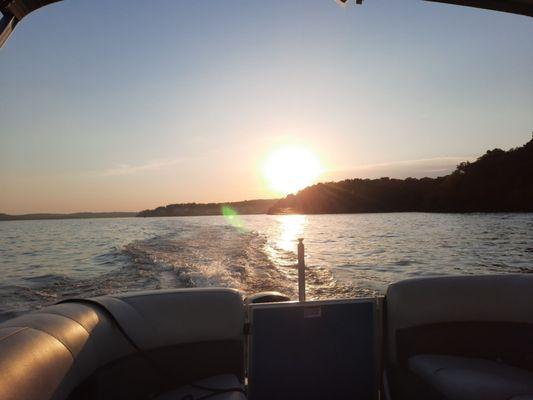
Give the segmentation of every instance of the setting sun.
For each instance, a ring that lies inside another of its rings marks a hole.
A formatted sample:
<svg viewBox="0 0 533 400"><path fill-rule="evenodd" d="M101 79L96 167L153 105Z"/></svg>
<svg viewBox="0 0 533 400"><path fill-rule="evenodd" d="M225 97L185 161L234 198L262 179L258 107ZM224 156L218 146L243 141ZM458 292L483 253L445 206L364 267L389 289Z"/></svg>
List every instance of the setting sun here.
<svg viewBox="0 0 533 400"><path fill-rule="evenodd" d="M272 152L266 159L262 167L263 176L272 191L284 195L295 192L309 185L313 184L323 171L323 168L317 156L307 149L302 147L282 147Z"/></svg>

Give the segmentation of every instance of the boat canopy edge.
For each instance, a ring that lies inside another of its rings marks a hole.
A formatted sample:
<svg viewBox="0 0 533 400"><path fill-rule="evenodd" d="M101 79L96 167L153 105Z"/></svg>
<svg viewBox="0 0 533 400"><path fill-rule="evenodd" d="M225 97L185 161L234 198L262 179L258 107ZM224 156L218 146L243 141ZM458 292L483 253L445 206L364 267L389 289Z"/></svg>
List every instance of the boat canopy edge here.
<svg viewBox="0 0 533 400"><path fill-rule="evenodd" d="M20 20L32 12L47 5L63 0L0 0L0 33L0 49L12 33L15 27ZM523 15L533 17L533 0L423 0L427 1L479 8ZM362 4L363 0L356 0L356 4ZM338 0L346 4L350 0Z"/></svg>
<svg viewBox="0 0 533 400"><path fill-rule="evenodd" d="M485 9L510 13L533 17L533 0L424 0L426 1L442 3Z"/></svg>
<svg viewBox="0 0 533 400"><path fill-rule="evenodd" d="M15 27L25 16L38 9L61 0L0 0L0 48L3 46L12 33Z"/></svg>

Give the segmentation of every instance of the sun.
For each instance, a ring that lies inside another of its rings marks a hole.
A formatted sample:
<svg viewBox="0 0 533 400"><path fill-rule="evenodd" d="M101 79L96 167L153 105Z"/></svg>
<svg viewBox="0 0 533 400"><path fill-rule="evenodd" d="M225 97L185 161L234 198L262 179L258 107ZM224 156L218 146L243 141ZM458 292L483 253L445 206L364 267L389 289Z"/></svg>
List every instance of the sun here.
<svg viewBox="0 0 533 400"><path fill-rule="evenodd" d="M270 189L278 194L285 195L296 192L314 183L318 177L322 174L323 168L317 156L305 147L288 146L279 148L271 152L264 162L262 169L263 176Z"/></svg>

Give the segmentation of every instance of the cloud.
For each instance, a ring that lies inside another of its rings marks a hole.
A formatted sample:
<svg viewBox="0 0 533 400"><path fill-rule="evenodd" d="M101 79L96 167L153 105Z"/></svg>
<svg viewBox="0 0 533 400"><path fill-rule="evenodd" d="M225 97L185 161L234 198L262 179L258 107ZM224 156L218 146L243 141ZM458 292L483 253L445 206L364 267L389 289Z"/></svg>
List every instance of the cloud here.
<svg viewBox="0 0 533 400"><path fill-rule="evenodd" d="M343 179L347 177L370 178L377 178L387 176L393 178L402 178L413 177L417 178L426 177L434 177L446 175L454 170L458 164L464 161L474 161L478 156L448 156L446 157L439 157L398 161L394 162L367 164L352 166L332 171L326 175L331 179Z"/></svg>
<svg viewBox="0 0 533 400"><path fill-rule="evenodd" d="M156 171L170 167L179 163L183 160L179 159L174 159L172 160L157 160L148 162L144 164L138 165L120 164L113 168L108 169L100 172L99 175L106 176L115 176L130 175L139 173Z"/></svg>
<svg viewBox="0 0 533 400"><path fill-rule="evenodd" d="M393 162L359 165L351 168L360 170L365 169L371 169L389 167L405 166L426 165L432 165L445 163L446 164L453 164L454 166L464 161L469 161L475 159L475 156L449 156L447 157L440 157L419 159L409 160L405 160Z"/></svg>

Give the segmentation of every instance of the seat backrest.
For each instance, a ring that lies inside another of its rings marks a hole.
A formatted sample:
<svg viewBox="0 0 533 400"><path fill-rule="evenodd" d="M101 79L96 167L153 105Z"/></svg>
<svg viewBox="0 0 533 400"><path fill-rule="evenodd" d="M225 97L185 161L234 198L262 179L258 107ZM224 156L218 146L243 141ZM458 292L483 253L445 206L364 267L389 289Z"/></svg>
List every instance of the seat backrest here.
<svg viewBox="0 0 533 400"><path fill-rule="evenodd" d="M511 352L516 352L519 347L532 342L528 338L533 332L533 275L510 274L506 275L454 276L409 279L390 285L386 295L386 330L389 361L396 365L400 364L410 355L423 352L454 353L462 353L472 356L490 353L489 357L495 357L511 355L501 353L504 346ZM523 361L533 364L533 359Z"/></svg>
<svg viewBox="0 0 533 400"><path fill-rule="evenodd" d="M56 305L6 321L0 325L0 398L4 400L19 399L65 399L76 386L89 376L100 366L131 353L133 349L121 335L114 324L101 312L89 306L75 303Z"/></svg>
<svg viewBox="0 0 533 400"><path fill-rule="evenodd" d="M244 307L241 295L236 291L229 289L205 289L160 290L101 297L95 299L113 314L122 327L126 330L139 346L145 350L197 342L203 342L240 339L242 335L244 319Z"/></svg>
<svg viewBox="0 0 533 400"><path fill-rule="evenodd" d="M150 393L161 378L148 361L139 356L136 347L141 348L160 368L171 372L173 383L185 382L216 373L230 372L243 375L243 341L244 308L241 295L232 289L193 289L141 292L92 299L94 304L70 302L56 305L0 323L0 399L5 400L17 399L38 400L77 398L140 398ZM128 339L121 333L126 332Z"/></svg>

